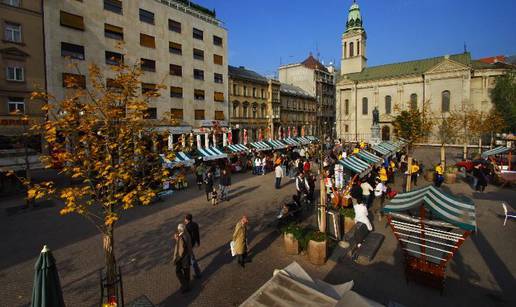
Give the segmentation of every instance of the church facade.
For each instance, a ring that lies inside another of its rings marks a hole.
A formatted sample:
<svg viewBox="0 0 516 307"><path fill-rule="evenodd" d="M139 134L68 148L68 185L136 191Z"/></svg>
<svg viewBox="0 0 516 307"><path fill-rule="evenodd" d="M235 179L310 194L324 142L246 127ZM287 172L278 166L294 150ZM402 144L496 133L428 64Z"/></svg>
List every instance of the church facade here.
<svg viewBox="0 0 516 307"><path fill-rule="evenodd" d="M379 120L382 140L390 140L395 136L392 123L397 113L404 109L427 106L434 116L465 108L473 108L486 111L491 110L490 90L494 87L496 76L504 74L510 66L502 63L486 63L479 60L472 60L469 52L398 63L367 67L366 46L367 37L358 4L354 2L349 10L345 31L342 36L341 68L336 87L336 127L337 137L347 141L370 140L374 108L379 111Z"/></svg>

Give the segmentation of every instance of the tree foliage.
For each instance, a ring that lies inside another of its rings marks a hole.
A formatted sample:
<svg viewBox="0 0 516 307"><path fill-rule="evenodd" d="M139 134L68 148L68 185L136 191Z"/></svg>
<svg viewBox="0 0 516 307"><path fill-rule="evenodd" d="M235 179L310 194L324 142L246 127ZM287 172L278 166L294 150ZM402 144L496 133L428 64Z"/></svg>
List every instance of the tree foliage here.
<svg viewBox="0 0 516 307"><path fill-rule="evenodd" d="M506 124L507 124L505 128L509 132L516 132L516 71L514 70L510 72L501 76L497 77L495 86L491 92L491 98L496 110L503 118Z"/></svg>
<svg viewBox="0 0 516 307"><path fill-rule="evenodd" d="M394 118L393 125L397 136L402 138L408 140L409 144L426 140L432 130L434 123L428 106L429 102L425 102L421 108L411 108L401 111L399 106L395 106L395 110L400 113Z"/></svg>

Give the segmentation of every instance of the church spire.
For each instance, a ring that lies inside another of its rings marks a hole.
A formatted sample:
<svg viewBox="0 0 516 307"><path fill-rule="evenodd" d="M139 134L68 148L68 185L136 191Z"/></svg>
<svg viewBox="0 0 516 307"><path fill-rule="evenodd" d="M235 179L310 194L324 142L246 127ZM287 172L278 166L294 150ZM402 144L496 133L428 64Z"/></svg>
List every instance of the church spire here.
<svg viewBox="0 0 516 307"><path fill-rule="evenodd" d="M354 0L353 3L349 9L348 16L346 24L346 32L357 29L363 30L363 21L361 15L359 6L356 2L356 0Z"/></svg>

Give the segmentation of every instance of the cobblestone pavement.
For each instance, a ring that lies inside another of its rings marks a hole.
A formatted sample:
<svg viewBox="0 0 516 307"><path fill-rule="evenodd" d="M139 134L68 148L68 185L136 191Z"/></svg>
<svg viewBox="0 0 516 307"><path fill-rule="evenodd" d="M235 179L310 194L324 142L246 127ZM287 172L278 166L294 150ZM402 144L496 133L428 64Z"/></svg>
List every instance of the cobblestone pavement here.
<svg viewBox="0 0 516 307"><path fill-rule="evenodd" d="M319 267L309 264L303 256L285 256L280 235L271 224L281 202L294 192L292 181L284 180L282 190L274 190L273 174L264 175L234 174L230 201L213 208L206 200L204 193L193 186L151 206L132 209L128 211L116 230L115 237L117 258L124 274L124 287L126 303L145 294L157 306L237 306L270 278L274 269L284 267L295 259L313 276L336 284L354 279L356 292L385 304L393 301L409 306L516 306L514 273L516 269L516 222L509 221L504 228L500 201L507 201L516 211L516 191L490 186L484 194L473 193L468 185L460 183L443 187L457 193L471 197L476 201L479 231L468 239L448 267L448 278L444 295L440 296L438 292L412 283L405 284L402 255L385 221L374 220L375 230L386 235L386 240L373 262L367 266L360 266L348 260L339 263L331 262ZM94 227L82 218L74 215L58 217L58 204L47 208L7 215L5 210L0 211L0 229L4 249L0 256L0 306L23 306L30 302L34 263L43 244L49 245L57 261L67 306L95 306L98 302L98 271L103 265L101 240ZM203 272L202 279L193 281L193 291L185 295L178 293L178 284L171 261L172 234L186 212L191 212L201 228L201 247L195 250ZM245 269L239 268L230 256L228 245L234 225L243 213L250 217L250 252L253 260ZM8 204L1 199L0 209L16 205L20 200L10 199Z"/></svg>

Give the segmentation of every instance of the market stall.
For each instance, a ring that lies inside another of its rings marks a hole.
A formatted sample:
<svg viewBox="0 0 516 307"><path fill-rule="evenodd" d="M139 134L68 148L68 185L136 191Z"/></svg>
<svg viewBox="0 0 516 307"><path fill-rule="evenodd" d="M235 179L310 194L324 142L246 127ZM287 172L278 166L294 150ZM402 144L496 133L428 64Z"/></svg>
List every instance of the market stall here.
<svg viewBox="0 0 516 307"><path fill-rule="evenodd" d="M259 142L254 142L250 144L253 147L258 151L263 151L272 150L273 148L265 142L263 141L257 141Z"/></svg>
<svg viewBox="0 0 516 307"><path fill-rule="evenodd" d="M352 155L345 158L341 160L339 160L339 163L345 167L343 168L345 168L362 177L364 176L371 171L371 165L366 162L362 160L356 156Z"/></svg>
<svg viewBox="0 0 516 307"><path fill-rule="evenodd" d="M281 150L287 148L287 146L283 143L277 140L268 140L270 141L266 141L273 147L274 150Z"/></svg>
<svg viewBox="0 0 516 307"><path fill-rule="evenodd" d="M304 136L312 142L314 142L314 143L319 141L317 137L313 136Z"/></svg>
<svg viewBox="0 0 516 307"><path fill-rule="evenodd" d="M370 164L381 164L383 161L383 159L365 150L360 150L358 154L357 155L359 158L365 161Z"/></svg>
<svg viewBox="0 0 516 307"><path fill-rule="evenodd" d="M475 204L469 199L456 197L432 186L428 186L410 192L399 194L395 197L384 207L383 212L387 214L387 220L404 253L405 259L405 270L407 280L414 280L443 291L446 274L446 266L470 234L476 230Z"/></svg>
<svg viewBox="0 0 516 307"><path fill-rule="evenodd" d="M226 147L230 150L231 153L244 153L249 152L249 150L245 145L241 144L231 144Z"/></svg>
<svg viewBox="0 0 516 307"><path fill-rule="evenodd" d="M226 154L221 151L216 147L208 147L206 148L198 147L197 150L200 155L201 158L202 156L203 161L210 161L214 160L227 158L227 154Z"/></svg>
<svg viewBox="0 0 516 307"><path fill-rule="evenodd" d="M188 184L186 176L187 169L194 165L194 160L189 156L183 152L176 152L173 160L168 159L164 154L160 154L160 158L162 163L164 167L169 169L170 173L168 180L164 182L163 187L163 192L171 189L175 189L177 190L187 188Z"/></svg>
<svg viewBox="0 0 516 307"><path fill-rule="evenodd" d="M248 155L250 151L245 145L241 144L232 144L227 146L227 148L229 151L228 155L231 171L232 173L239 172L243 172L247 171Z"/></svg>
<svg viewBox="0 0 516 307"><path fill-rule="evenodd" d="M307 145L311 143L312 142L308 139L304 137L299 137L295 139L296 141L302 145Z"/></svg>
<svg viewBox="0 0 516 307"><path fill-rule="evenodd" d="M301 145L298 142L292 138L289 137L282 140L282 141L288 145L296 147Z"/></svg>

